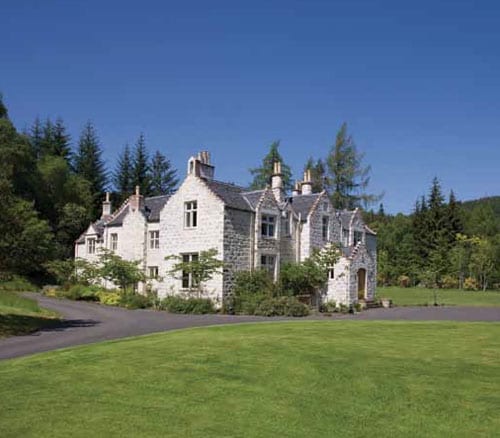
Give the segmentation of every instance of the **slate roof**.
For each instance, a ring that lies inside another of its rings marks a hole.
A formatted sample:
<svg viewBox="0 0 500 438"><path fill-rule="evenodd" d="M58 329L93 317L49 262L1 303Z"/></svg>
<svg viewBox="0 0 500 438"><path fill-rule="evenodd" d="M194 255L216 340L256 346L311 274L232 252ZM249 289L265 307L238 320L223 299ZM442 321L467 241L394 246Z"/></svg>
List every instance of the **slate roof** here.
<svg viewBox="0 0 500 438"><path fill-rule="evenodd" d="M120 226L123 224L123 220L128 213L129 209L129 205L126 205L117 215L113 217L114 218L105 225L110 226Z"/></svg>
<svg viewBox="0 0 500 438"><path fill-rule="evenodd" d="M104 230L105 222L100 219L91 224L96 231L99 238L101 238L103 234ZM76 243L80 244L85 242L85 231L76 241Z"/></svg>
<svg viewBox="0 0 500 438"><path fill-rule="evenodd" d="M251 207L243 195L245 189L241 187L235 185L214 180L204 179L205 183L213 193L217 196L228 206L235 209L246 211L252 211Z"/></svg>
<svg viewBox="0 0 500 438"><path fill-rule="evenodd" d="M149 222L158 222L160 218L160 212L170 197L172 195L162 195L153 197L145 198L145 212L147 216Z"/></svg>
<svg viewBox="0 0 500 438"><path fill-rule="evenodd" d="M291 197L288 199L291 206L295 213L301 215L301 219L304 223L307 219L307 217L312 208L314 204L321 195L319 192L315 194L305 195L299 195Z"/></svg>

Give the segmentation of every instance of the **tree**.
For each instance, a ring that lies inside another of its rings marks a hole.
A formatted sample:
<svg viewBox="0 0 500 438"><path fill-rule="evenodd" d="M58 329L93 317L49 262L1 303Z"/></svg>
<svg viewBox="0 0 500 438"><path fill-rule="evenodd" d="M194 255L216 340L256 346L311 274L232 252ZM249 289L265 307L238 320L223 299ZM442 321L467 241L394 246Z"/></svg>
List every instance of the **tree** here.
<svg viewBox="0 0 500 438"><path fill-rule="evenodd" d="M58 118L53 128L52 149L51 154L64 158L69 164L71 156L71 148L70 143L71 137L67 132L62 119Z"/></svg>
<svg viewBox="0 0 500 438"><path fill-rule="evenodd" d="M151 183L150 178L150 172L148 152L146 148L144 134L141 133L135 145L133 160L132 183L134 187L139 186L141 193L146 196L150 194L150 187Z"/></svg>
<svg viewBox="0 0 500 438"><path fill-rule="evenodd" d="M312 189L313 193L318 193L324 190L325 186L326 171L324 162L320 159L315 161L311 156L306 163L304 167L304 172L310 169L312 184Z"/></svg>
<svg viewBox="0 0 500 438"><path fill-rule="evenodd" d="M105 165L102 159L102 150L94 126L89 121L85 126L81 134L76 155L75 154L74 165L76 173L85 179L90 183L90 187L92 199L92 217L96 218L100 215L102 195L106 188L108 180Z"/></svg>
<svg viewBox="0 0 500 438"><path fill-rule="evenodd" d="M217 260L218 251L214 248L204 251L200 251L197 258L196 256L189 261L185 261L183 255L171 255L164 258L167 260L172 260L176 262L170 270L169 272L174 278L178 278L179 274L183 276L187 276L191 277L190 292L196 290L198 297L201 297L203 292L203 284L212 278L216 274L222 274L221 268L224 266L224 262L218 259Z"/></svg>
<svg viewBox="0 0 500 438"><path fill-rule="evenodd" d="M3 102L3 96L0 92L0 119L8 119L8 112L6 107Z"/></svg>
<svg viewBox="0 0 500 438"><path fill-rule="evenodd" d="M100 266L100 276L105 279L117 284L124 293L126 293L138 283L146 279L144 274L139 266L142 261L132 261L126 260L111 251L103 248L99 257Z"/></svg>
<svg viewBox="0 0 500 438"><path fill-rule="evenodd" d="M151 161L151 177L150 194L153 196L168 194L173 193L178 183L178 179L176 176L176 171L172 166L170 161L162 154L157 150Z"/></svg>
<svg viewBox="0 0 500 438"><path fill-rule="evenodd" d="M37 117L34 122L29 131L29 140L34 152L36 158L40 158L42 154L43 136L43 129L39 118Z"/></svg>
<svg viewBox="0 0 500 438"><path fill-rule="evenodd" d="M115 171L113 175L113 182L116 190L117 190L120 202L122 202L134 191L133 180L133 165L129 146L127 143L118 159Z"/></svg>
<svg viewBox="0 0 500 438"><path fill-rule="evenodd" d="M291 180L292 173L290 167L284 163L278 149L279 149L280 141L275 141L270 146L268 154L263 158L261 167L250 169L251 176L253 174L253 180L250 186L250 189L255 190L263 189L270 184L274 169L274 163L278 161L282 163L281 167L282 171L283 186L284 190L289 190L293 187Z"/></svg>
<svg viewBox="0 0 500 438"><path fill-rule="evenodd" d="M345 122L341 127L337 134L335 143L332 147L330 152L326 160L327 170L327 176L326 185L329 191L333 205L338 209L353 209L357 207L366 207L381 199L382 195L376 195L365 193L370 181L369 174L371 170L370 166L363 167L362 162L364 155L358 152L352 136L347 134L347 126Z"/></svg>
<svg viewBox="0 0 500 438"><path fill-rule="evenodd" d="M484 292L487 289L489 277L495 269L495 249L491 241L485 238L478 238L472 250L470 261L470 269L476 276Z"/></svg>

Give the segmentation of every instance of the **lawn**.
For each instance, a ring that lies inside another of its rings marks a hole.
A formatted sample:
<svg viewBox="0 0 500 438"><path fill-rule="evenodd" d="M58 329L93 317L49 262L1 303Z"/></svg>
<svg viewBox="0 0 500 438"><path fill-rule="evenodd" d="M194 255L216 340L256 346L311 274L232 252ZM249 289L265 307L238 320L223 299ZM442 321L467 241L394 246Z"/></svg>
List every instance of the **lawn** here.
<svg viewBox="0 0 500 438"><path fill-rule="evenodd" d="M0 290L0 338L2 337L29 333L41 328L53 325L57 322L56 313L40 308L35 300L23 297L14 292Z"/></svg>
<svg viewBox="0 0 500 438"><path fill-rule="evenodd" d="M197 328L97 344L0 362L0 437L170 436L175 437L362 437L385 436L440 437L495 436L500 429L500 324L493 323L314 321L300 321Z"/></svg>
<svg viewBox="0 0 500 438"><path fill-rule="evenodd" d="M437 303L443 305L470 306L484 306L491 307L500 306L500 291L485 291L487 292L439 289L437 292ZM434 289L416 288L384 287L378 287L376 294L378 299L383 297L392 299L394 304L398 306L425 305L433 305L434 301Z"/></svg>

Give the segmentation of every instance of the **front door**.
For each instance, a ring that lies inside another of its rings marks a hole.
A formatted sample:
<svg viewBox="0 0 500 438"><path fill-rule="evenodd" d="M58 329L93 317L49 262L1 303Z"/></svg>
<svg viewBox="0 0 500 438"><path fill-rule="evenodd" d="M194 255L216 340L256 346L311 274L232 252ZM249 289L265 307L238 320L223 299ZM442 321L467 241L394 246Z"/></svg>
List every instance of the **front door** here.
<svg viewBox="0 0 500 438"><path fill-rule="evenodd" d="M357 278L358 276L358 299L365 299L366 293L366 270L362 268L358 270Z"/></svg>

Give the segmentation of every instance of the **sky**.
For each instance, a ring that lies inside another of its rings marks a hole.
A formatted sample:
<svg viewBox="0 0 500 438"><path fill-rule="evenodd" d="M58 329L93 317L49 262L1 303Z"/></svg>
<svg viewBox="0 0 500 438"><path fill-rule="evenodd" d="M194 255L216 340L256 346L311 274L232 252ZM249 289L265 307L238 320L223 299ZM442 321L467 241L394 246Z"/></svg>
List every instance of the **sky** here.
<svg viewBox="0 0 500 438"><path fill-rule="evenodd" d="M217 179L245 185L252 181L248 169L257 166L273 141L280 140L280 152L299 180L307 157L323 158L328 154L341 123L346 122L366 165L371 165L370 193L385 193L382 201L387 212L410 212L417 198L428 191L432 178L438 176L446 193L452 188L460 200L500 194L500 2L496 1L301 1L124 1L55 1L3 0L0 30L0 90L12 121L20 131L30 126L35 118L63 118L75 144L85 122L92 121L97 129L108 166L112 168L125 143L134 144L140 132L144 132L149 150L161 150L184 177L188 157L205 148L211 152Z"/></svg>

